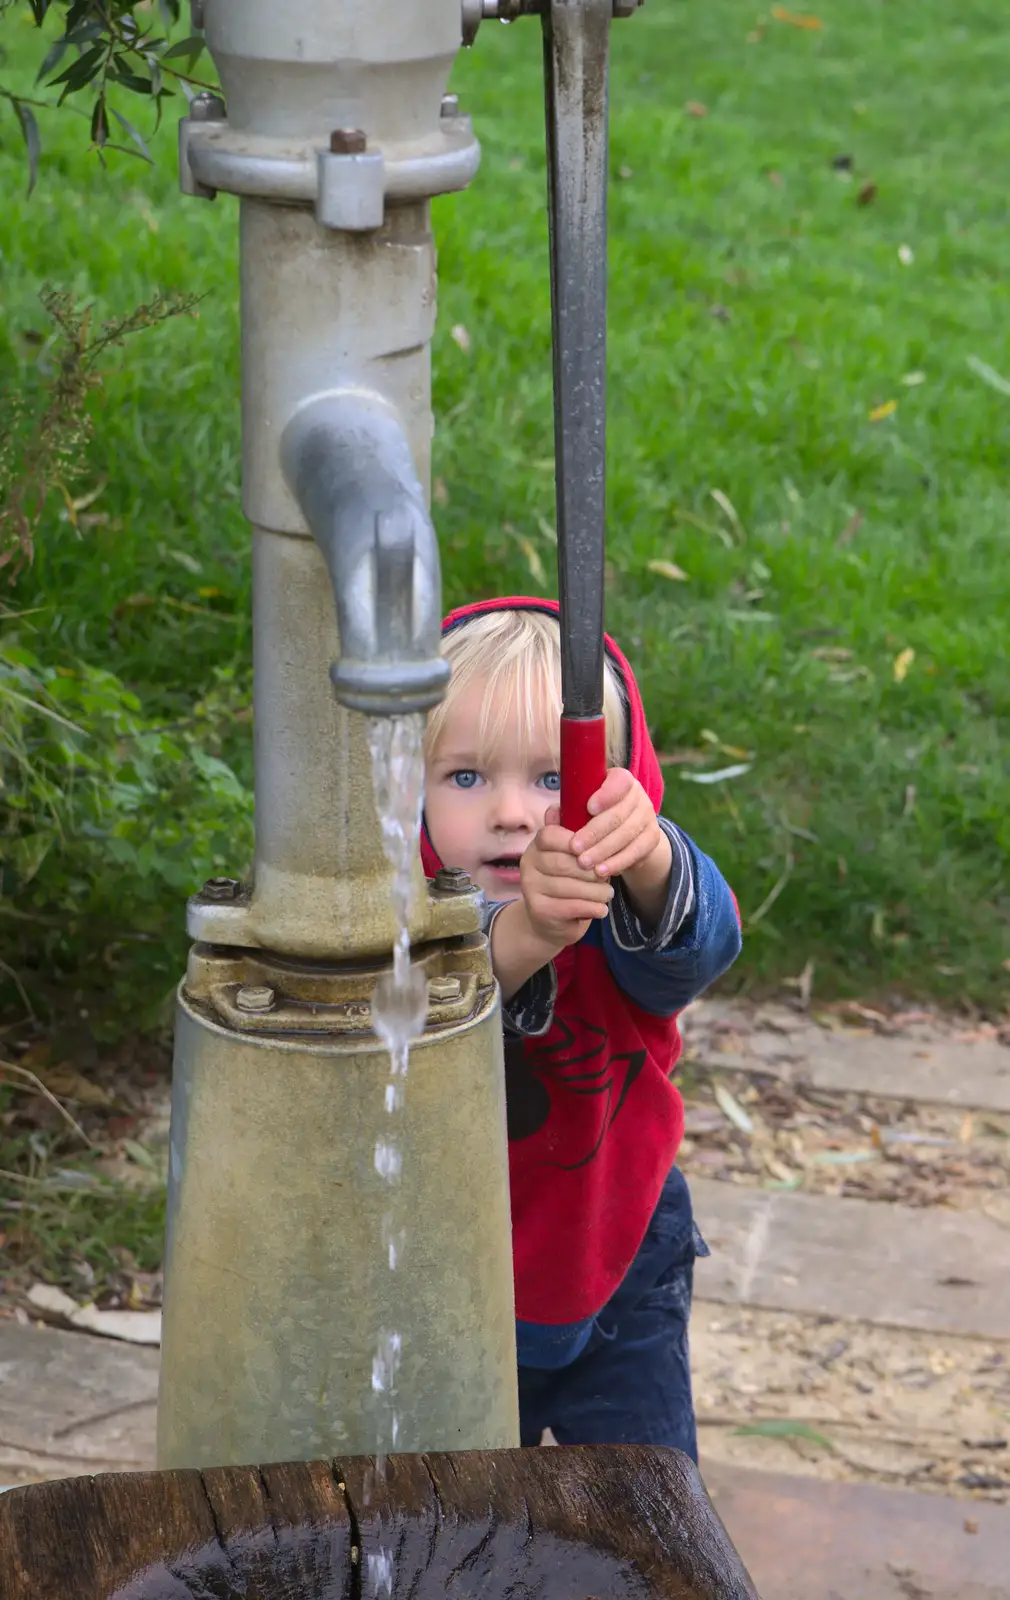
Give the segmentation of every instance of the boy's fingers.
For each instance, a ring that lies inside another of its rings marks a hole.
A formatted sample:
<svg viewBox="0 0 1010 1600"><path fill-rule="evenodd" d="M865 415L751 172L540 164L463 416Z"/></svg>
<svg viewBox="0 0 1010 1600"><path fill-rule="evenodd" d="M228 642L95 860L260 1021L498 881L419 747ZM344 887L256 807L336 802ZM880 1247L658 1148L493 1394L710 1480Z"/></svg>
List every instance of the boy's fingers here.
<svg viewBox="0 0 1010 1600"><path fill-rule="evenodd" d="M552 901L545 920L555 923L566 922L588 922L604 919L609 913L609 907L597 903L578 901Z"/></svg>
<svg viewBox="0 0 1010 1600"><path fill-rule="evenodd" d="M595 870L600 874L606 874L600 880L601 882L618 877L640 863L651 852L639 848L637 844L625 850L616 856L607 856L606 860L600 863Z"/></svg>
<svg viewBox="0 0 1010 1600"><path fill-rule="evenodd" d="M580 866L586 869L592 868L598 871L605 867L610 873L618 870L613 864L618 858L630 851L637 841L646 839L647 822L636 816L627 821L593 848L579 855L578 860Z"/></svg>
<svg viewBox="0 0 1010 1600"><path fill-rule="evenodd" d="M544 826L538 833L536 842L540 851L545 852L560 852L570 856L571 852L572 835L571 831L546 821ZM553 814L549 812L548 818Z"/></svg>
<svg viewBox="0 0 1010 1600"><path fill-rule="evenodd" d="M614 894L613 886L606 881L587 875L574 882L571 878L560 874L556 876L544 876L538 885L536 892L550 899L570 899L575 897L596 903L600 902L609 903Z"/></svg>
<svg viewBox="0 0 1010 1600"><path fill-rule="evenodd" d="M598 875L591 870L581 866L572 855L566 852L540 852L535 868L544 878L561 879L568 881L577 880L587 883L598 881Z"/></svg>
<svg viewBox="0 0 1010 1600"><path fill-rule="evenodd" d="M576 854L580 854L608 836L614 828L620 826L640 812L643 816L647 815L645 805L651 815L651 808L646 799L643 807L644 795L636 789L629 792L617 799L589 823L581 828L572 838L571 847Z"/></svg>
<svg viewBox="0 0 1010 1600"><path fill-rule="evenodd" d="M592 816L614 805L634 788L636 781L628 770L623 768L614 768L609 770L603 784L589 800L587 808Z"/></svg>

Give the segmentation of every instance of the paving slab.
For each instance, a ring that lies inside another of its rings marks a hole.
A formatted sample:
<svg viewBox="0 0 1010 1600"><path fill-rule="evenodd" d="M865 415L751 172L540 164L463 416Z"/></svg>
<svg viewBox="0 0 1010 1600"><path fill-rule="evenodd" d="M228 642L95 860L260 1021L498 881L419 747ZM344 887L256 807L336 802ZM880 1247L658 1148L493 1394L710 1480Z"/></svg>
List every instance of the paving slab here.
<svg viewBox="0 0 1010 1600"><path fill-rule="evenodd" d="M854 1483L832 1483L711 1464L702 1461L702 1474L722 1520L752 1576L762 1600L1007 1600L1010 1595L1010 1508Z"/></svg>
<svg viewBox="0 0 1010 1600"><path fill-rule="evenodd" d="M8 1485L98 1472L143 1470L153 1468L159 1352L96 1337L0 1320L0 1482Z"/></svg>
<svg viewBox="0 0 1010 1600"><path fill-rule="evenodd" d="M1010 1233L991 1217L937 1207L927 1210L863 1200L763 1190L711 1179L691 1179L696 1218L713 1254L696 1265L696 1291L700 1299L863 1321L873 1324L1003 1339L1010 1330Z"/></svg>
<svg viewBox="0 0 1010 1600"><path fill-rule="evenodd" d="M907 1035L884 1035L861 1029L830 1029L780 1007L763 1014L723 1004L688 1014L685 1032L701 1063L709 1069L769 1073L787 1082L805 1081L826 1092L847 1092L946 1105L971 1110L1010 1112L1010 1047L992 1039L967 1041L937 1029L911 1029ZM762 1015L774 1017L775 1027L762 1022Z"/></svg>

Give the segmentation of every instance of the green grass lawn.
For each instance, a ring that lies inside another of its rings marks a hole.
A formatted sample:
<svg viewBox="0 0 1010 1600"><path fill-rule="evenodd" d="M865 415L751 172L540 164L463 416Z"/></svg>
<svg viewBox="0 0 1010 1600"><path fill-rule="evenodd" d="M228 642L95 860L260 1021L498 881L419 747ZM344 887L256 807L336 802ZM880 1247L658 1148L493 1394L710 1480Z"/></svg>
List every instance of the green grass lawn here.
<svg viewBox="0 0 1010 1600"><path fill-rule="evenodd" d="M739 978L763 986L796 975L813 960L815 993L900 991L1002 1007L1008 986L1007 639L1010 610L1010 321L1007 290L1010 36L996 0L830 0L817 30L770 20L744 0L656 1L614 30L608 622L639 670L657 745L670 756L666 809L720 862L738 892L747 931ZM204 294L200 316L139 336L107 383L91 460L97 520L80 535L52 508L16 603L37 608L35 648L57 664L84 660L121 674L153 716L173 715L199 697L220 665L246 670L250 652L248 542L240 510L235 204L179 198L170 127L155 140L157 170L115 156L107 174L84 152L86 124L71 116L42 118L46 152L35 196L26 200L23 150L16 121L0 104L0 382L31 382L45 320L36 297L44 279L120 314L161 288ZM552 498L548 303L538 28L486 24L454 82L484 141L484 167L471 193L438 202L440 320L435 359L438 503L448 603L505 589L552 590ZM0 22L0 83L27 89L40 45L16 11ZM165 969L182 964L182 899ZM749 770L715 784L690 781L735 765ZM673 563L683 580L649 570L654 561Z"/></svg>

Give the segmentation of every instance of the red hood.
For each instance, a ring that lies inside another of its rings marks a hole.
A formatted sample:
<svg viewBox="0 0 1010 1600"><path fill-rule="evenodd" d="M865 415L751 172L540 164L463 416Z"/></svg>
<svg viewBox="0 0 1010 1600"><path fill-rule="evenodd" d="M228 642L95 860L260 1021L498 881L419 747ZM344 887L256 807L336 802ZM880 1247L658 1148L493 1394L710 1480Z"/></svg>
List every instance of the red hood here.
<svg viewBox="0 0 1010 1600"><path fill-rule="evenodd" d="M627 767L642 785L658 814L661 807L664 787L660 766L648 729L640 691L629 663L612 638L605 634L607 655L622 684L627 705L630 740ZM525 609L539 611L558 617L559 611L558 602L548 599L520 596L488 600L457 608L444 619L441 632L446 633L470 618L486 612ZM432 848L425 829L422 833L421 845L423 866L427 876L432 877L442 864Z"/></svg>

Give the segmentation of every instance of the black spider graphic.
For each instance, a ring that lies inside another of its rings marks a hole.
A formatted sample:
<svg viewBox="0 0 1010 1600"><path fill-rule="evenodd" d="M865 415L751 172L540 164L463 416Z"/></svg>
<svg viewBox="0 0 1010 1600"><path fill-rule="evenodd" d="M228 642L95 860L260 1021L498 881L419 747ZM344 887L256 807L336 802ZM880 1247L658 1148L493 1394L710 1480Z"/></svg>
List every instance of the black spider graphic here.
<svg viewBox="0 0 1010 1600"><path fill-rule="evenodd" d="M646 1061L645 1049L611 1055L606 1030L580 1019L556 1020L545 1042L506 1039L505 1053L508 1135L511 1142L530 1140L543 1134L539 1163L574 1172L594 1159ZM571 1160L558 1160L548 1126L552 1109L552 1095L568 1097L565 1140Z"/></svg>

